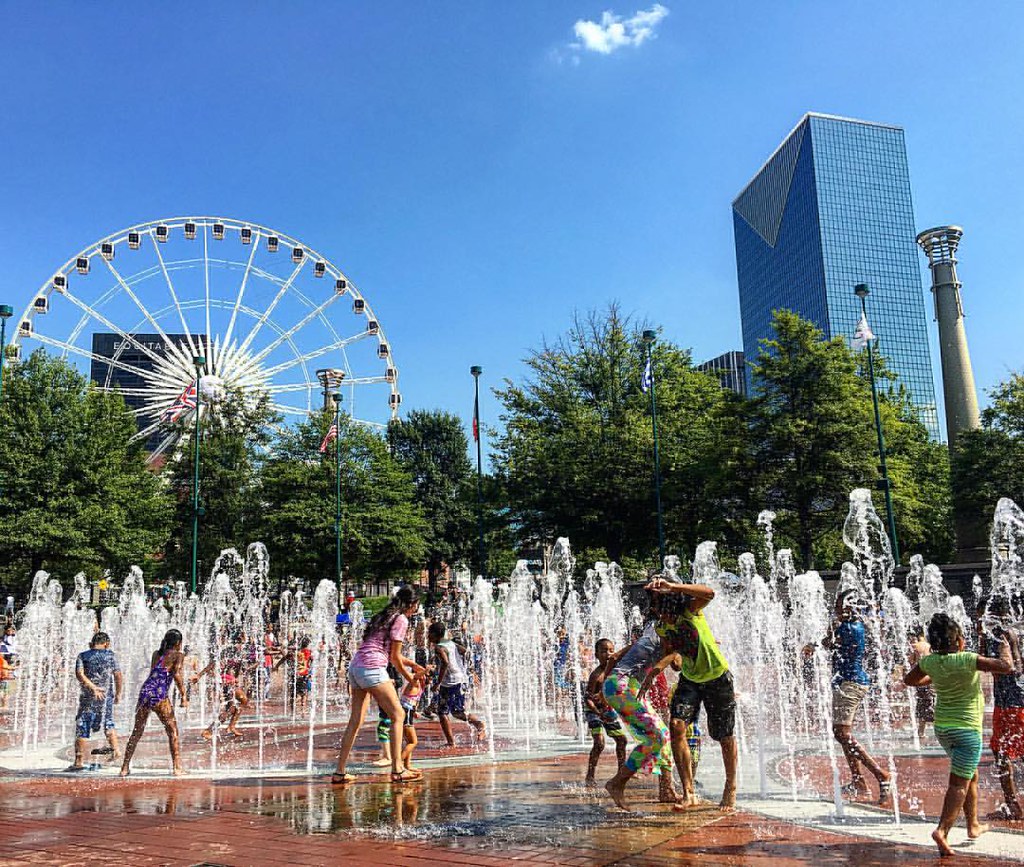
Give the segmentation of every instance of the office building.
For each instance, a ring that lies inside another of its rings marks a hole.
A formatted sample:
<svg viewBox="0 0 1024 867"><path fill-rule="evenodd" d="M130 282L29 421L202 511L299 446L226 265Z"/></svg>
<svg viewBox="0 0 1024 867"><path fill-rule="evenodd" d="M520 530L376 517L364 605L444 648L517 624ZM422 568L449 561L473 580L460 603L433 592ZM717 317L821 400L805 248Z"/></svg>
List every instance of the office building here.
<svg viewBox="0 0 1024 867"><path fill-rule="evenodd" d="M135 370L151 372L157 368L153 356L166 357L169 351L168 344L160 334L133 334L134 344L115 333L93 333L92 338L92 352L94 357L90 367L90 377L95 383L109 389L121 388L126 404L133 410L140 408L147 400L142 392L150 383ZM157 419L147 414L139 414L137 418L138 428L142 430L152 425ZM167 339L177 345L188 347L188 338L183 334L168 334ZM147 448L153 449L167 432L158 431L147 438ZM110 359L124 365L120 367L104 362L100 358ZM202 336L193 335L193 339L203 340ZM143 347L148 353L139 348Z"/></svg>
<svg viewBox="0 0 1024 867"><path fill-rule="evenodd" d="M695 366L699 370L716 374L723 388L727 388L742 396L747 394L744 354L742 351L731 351Z"/></svg>
<svg viewBox="0 0 1024 867"><path fill-rule="evenodd" d="M860 303L852 290L858 282L870 285L868 316L880 353L908 390L921 420L935 439L939 433L924 297L915 238L916 234L903 129L894 126L811 113L804 116L732 204L744 351L747 359L757 359L760 339L770 337L773 311L788 309L814 322L827 337L852 337L860 315Z"/></svg>

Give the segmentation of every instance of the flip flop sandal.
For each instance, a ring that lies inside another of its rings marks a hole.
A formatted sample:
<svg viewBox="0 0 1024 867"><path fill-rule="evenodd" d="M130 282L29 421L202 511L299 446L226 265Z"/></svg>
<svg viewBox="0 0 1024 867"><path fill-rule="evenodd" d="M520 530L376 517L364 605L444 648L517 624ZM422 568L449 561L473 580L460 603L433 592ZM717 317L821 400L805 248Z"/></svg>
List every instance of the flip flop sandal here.
<svg viewBox="0 0 1024 867"><path fill-rule="evenodd" d="M332 773L330 781L332 785L343 785L355 782L356 780L356 776L348 773Z"/></svg>
<svg viewBox="0 0 1024 867"><path fill-rule="evenodd" d="M91 755L102 756L108 756L113 755L114 751L113 748L108 746L109 747L102 747L96 748L91 750Z"/></svg>
<svg viewBox="0 0 1024 867"><path fill-rule="evenodd" d="M423 779L423 773L417 770L413 771L408 769L399 773L391 773L391 782L400 784L405 783L417 782Z"/></svg>

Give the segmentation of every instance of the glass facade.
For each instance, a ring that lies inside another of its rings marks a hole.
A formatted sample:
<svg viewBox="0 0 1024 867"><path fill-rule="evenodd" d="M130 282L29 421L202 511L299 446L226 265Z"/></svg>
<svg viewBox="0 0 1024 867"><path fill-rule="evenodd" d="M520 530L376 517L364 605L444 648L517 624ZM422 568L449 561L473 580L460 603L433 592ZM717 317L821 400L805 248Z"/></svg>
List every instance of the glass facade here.
<svg viewBox="0 0 1024 867"><path fill-rule="evenodd" d="M807 114L733 203L734 229L745 357L757 359L760 339L770 337L772 312L777 309L789 309L816 323L828 337L853 335L860 313L860 303L852 289L858 283L869 284L868 317L882 355L907 389L932 437L938 439L939 431L928 338L925 301L917 256L916 235L903 130L897 127L821 115Z"/></svg>

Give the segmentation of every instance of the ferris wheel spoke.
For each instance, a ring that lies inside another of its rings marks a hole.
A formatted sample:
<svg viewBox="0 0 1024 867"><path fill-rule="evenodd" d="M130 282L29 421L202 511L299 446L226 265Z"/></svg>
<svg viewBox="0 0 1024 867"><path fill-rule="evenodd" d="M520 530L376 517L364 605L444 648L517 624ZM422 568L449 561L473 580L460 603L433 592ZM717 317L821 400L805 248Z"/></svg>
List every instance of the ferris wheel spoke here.
<svg viewBox="0 0 1024 867"><path fill-rule="evenodd" d="M116 358L99 355L73 344L50 337L35 331L33 338L44 344L60 350L65 354L71 353L101 364L117 368L136 375L148 381L155 379L165 385L181 388L181 384L161 374L131 365Z"/></svg>
<svg viewBox="0 0 1024 867"><path fill-rule="evenodd" d="M208 246L209 240L209 228L204 222L203 229L203 252L205 295L205 336L206 350L204 354L208 356L208 370L216 370L216 361L215 357L216 345L212 340L210 291Z"/></svg>
<svg viewBox="0 0 1024 867"><path fill-rule="evenodd" d="M268 403L268 407L284 414L308 416L313 414L310 409L292 406L271 401Z"/></svg>
<svg viewBox="0 0 1024 867"><path fill-rule="evenodd" d="M98 321L111 331L117 333L123 341L125 341L152 360L156 366L154 374L158 372L166 375L175 369L165 358L158 355L141 343L137 339L93 307L87 304L73 294L66 288L61 294L85 313Z"/></svg>
<svg viewBox="0 0 1024 867"><path fill-rule="evenodd" d="M345 338L287 361L263 370L263 376L269 378L296 366L333 351L344 348L354 343L369 337L371 333L369 331Z"/></svg>
<svg viewBox="0 0 1024 867"><path fill-rule="evenodd" d="M312 310L296 324L282 333L269 344L242 364L240 370L245 370L250 367L257 365L272 352L317 317L340 297L338 293L333 293L327 300Z"/></svg>
<svg viewBox="0 0 1024 867"><path fill-rule="evenodd" d="M154 449L150 453L147 462L151 464L155 463L169 448L178 442L179 436L177 432L172 432L160 441Z"/></svg>
<svg viewBox="0 0 1024 867"><path fill-rule="evenodd" d="M192 355L198 355L197 347L187 323L182 306L160 250L159 244L152 230L148 232L162 272L175 308L177 312Z"/></svg>
<svg viewBox="0 0 1024 867"><path fill-rule="evenodd" d="M243 341L238 350L238 355L244 355L262 327L267 321L282 298L286 293L304 266L304 259L298 263L289 277L282 285L266 309L258 317L250 332Z"/></svg>
<svg viewBox="0 0 1024 867"><path fill-rule="evenodd" d="M226 355L230 350L230 344L239 310L241 308L249 276L252 271L253 261L258 248L261 235L257 229L252 237L250 255L243 276L224 338L224 350Z"/></svg>
<svg viewBox="0 0 1024 867"><path fill-rule="evenodd" d="M157 332L170 352L186 365L191 364L191 359L184 353L179 344L172 342L167 334L150 312L143 304L110 260L104 259L106 265L122 288L139 309L145 318Z"/></svg>

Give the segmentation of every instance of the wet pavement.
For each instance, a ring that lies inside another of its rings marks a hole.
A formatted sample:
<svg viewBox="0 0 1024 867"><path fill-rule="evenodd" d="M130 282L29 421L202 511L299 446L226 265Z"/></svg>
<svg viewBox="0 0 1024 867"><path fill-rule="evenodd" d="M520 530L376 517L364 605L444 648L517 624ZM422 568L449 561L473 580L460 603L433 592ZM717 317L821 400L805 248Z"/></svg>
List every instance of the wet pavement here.
<svg viewBox="0 0 1024 867"><path fill-rule="evenodd" d="M148 776L124 781L104 773L71 778L13 774L0 777L0 848L4 864L236 865L341 863L405 865L480 864L670 865L850 864L863 865L938 863L932 849L873 839L839 829L823 830L748 812L725 816L711 805L680 815L657 803L651 780L629 787L638 813L627 814L612 808L603 794L581 786L586 757L574 755L526 761L451 766L450 758L437 759L422 782L393 787L384 775L364 769L357 783L344 787L331 786L327 777L245 775L212 780ZM1014 861L971 857L967 848L958 865L995 865ZM606 755L598 777L610 776L613 764ZM364 747L372 747L372 729L364 732Z"/></svg>

